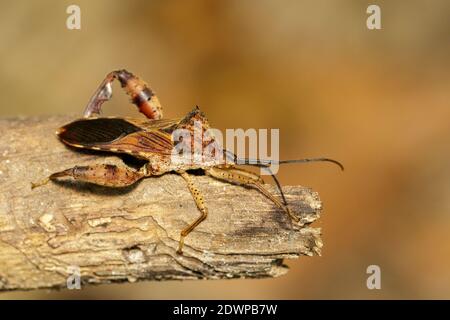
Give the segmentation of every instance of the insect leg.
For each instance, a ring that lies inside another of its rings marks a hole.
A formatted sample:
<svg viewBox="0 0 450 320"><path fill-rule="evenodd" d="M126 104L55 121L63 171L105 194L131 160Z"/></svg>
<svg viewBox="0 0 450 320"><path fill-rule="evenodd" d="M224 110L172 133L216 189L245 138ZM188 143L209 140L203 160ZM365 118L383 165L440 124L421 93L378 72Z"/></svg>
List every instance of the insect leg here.
<svg viewBox="0 0 450 320"><path fill-rule="evenodd" d="M213 167L205 170L206 174L218 179L226 181L232 183L242 185L253 186L269 199L276 205L288 214L290 218L296 222L300 219L292 213L289 208L267 190L264 186L264 182L260 176L252 172L246 170L240 169L233 167L227 167L223 166L221 167Z"/></svg>
<svg viewBox="0 0 450 320"><path fill-rule="evenodd" d="M32 183L32 189L46 184L51 180L55 180L62 177L71 177L76 180L87 182L103 186L114 187L125 187L133 184L145 176L145 170L135 171L126 167L106 164L100 164L102 165L80 166L76 166L72 168L54 173L42 181L37 183Z"/></svg>
<svg viewBox="0 0 450 320"><path fill-rule="evenodd" d="M131 102L136 105L145 116L150 119L162 119L162 108L156 95L145 82L126 70L116 70L118 71L113 71L108 74L90 99L85 109L84 114L85 119L101 113L101 105L112 98L112 82L116 79L118 79L122 87L131 98Z"/></svg>
<svg viewBox="0 0 450 320"><path fill-rule="evenodd" d="M184 171L178 171L178 173L184 178L198 208L201 213L200 217L187 227L181 231L178 250L177 251L178 254L182 254L182 250L184 245L184 238L204 220L206 219L208 212L206 205L205 205L203 197L198 188L197 188L189 174Z"/></svg>

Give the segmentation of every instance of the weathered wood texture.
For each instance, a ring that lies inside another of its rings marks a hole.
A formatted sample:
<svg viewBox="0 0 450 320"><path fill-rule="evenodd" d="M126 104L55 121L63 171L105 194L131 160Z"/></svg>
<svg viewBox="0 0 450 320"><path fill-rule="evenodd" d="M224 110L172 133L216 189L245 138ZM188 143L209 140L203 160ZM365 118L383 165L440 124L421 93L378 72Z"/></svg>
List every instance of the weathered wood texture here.
<svg viewBox="0 0 450 320"><path fill-rule="evenodd" d="M320 254L321 242L319 229L307 226L319 217L321 206L317 193L300 186L285 187L287 198L293 210L301 216L302 225L292 228L289 218L256 190L224 183L205 176L195 176L194 179L204 193L209 210L209 217L187 237L183 257L176 254L180 230L195 219L199 214L183 179L176 174L167 174L158 178L147 178L133 187L122 189L110 189L92 185L69 182L51 183L31 191L30 182L39 180L54 172L74 166L96 163L121 163L121 159L113 155L81 153L66 147L58 141L54 133L59 126L75 119L67 116L44 118L17 118L0 120L0 290L9 290L64 287L72 266L80 267L83 284L122 281L181 279L214 279L244 277L273 277L287 273L287 267L282 263L284 258L295 258L301 255Z"/></svg>

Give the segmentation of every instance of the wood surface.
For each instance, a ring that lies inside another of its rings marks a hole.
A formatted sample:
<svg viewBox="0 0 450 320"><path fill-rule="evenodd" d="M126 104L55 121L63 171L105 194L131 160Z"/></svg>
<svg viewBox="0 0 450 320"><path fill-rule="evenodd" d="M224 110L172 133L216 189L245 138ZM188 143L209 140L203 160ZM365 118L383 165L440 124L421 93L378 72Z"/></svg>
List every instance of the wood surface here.
<svg viewBox="0 0 450 320"><path fill-rule="evenodd" d="M210 215L186 238L183 256L176 254L180 231L198 217L199 213L183 179L174 173L145 179L130 188L114 189L65 180L31 190L30 183L38 181L52 173L78 165L98 163L119 164L124 160L112 154L82 152L64 146L54 134L57 128L75 119L75 116L54 116L1 119L0 127L0 290L25 290L43 288L64 288L74 269L79 268L83 285L116 282L145 280L259 278L280 276L288 271L282 260L321 253L320 229L308 225L319 218L321 206L318 194L302 186L285 186L284 190L291 209L301 217L301 224L293 227L287 215L277 208L266 198L254 189L224 183L207 176L197 175L193 177L204 194Z"/></svg>

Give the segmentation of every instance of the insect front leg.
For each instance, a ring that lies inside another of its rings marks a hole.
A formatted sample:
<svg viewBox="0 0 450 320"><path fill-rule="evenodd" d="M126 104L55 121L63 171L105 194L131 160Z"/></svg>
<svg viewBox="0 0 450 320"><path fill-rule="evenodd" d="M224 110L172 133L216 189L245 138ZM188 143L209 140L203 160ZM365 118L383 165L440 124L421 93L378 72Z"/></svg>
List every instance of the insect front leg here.
<svg viewBox="0 0 450 320"><path fill-rule="evenodd" d="M100 114L101 110L101 105L112 98L112 82L116 79L118 79L122 87L131 98L131 102L136 105L145 116L150 119L162 119L162 108L156 95L146 83L130 72L126 70L117 70L109 73L92 96L87 105L84 112L84 117L88 118L94 115Z"/></svg>
<svg viewBox="0 0 450 320"><path fill-rule="evenodd" d="M146 176L146 169L137 171L131 169L126 167L106 164L100 164L102 165L80 166L76 166L72 168L54 173L42 181L37 183L32 183L32 189L46 184L51 180L55 180L64 177L71 177L76 180L91 183L98 185L112 187L125 187L133 184L145 176Z"/></svg>
<svg viewBox="0 0 450 320"><path fill-rule="evenodd" d="M217 167L213 167L205 170L206 174L218 179L223 180L235 184L251 186L255 187L257 189L270 200L281 209L288 214L290 218L296 222L298 222L300 219L291 212L289 208L285 205L277 198L268 191L264 186L264 182L260 176L252 172L246 170L240 169L233 167L219 166Z"/></svg>
<svg viewBox="0 0 450 320"><path fill-rule="evenodd" d="M187 183L187 185L193 197L197 207L201 213L200 217L192 223L187 227L181 231L178 250L177 251L178 254L182 254L182 250L184 245L184 238L199 225L202 221L206 219L208 212L207 208L204 202L204 199L200 191L194 183L190 175L183 171L176 172L179 173Z"/></svg>

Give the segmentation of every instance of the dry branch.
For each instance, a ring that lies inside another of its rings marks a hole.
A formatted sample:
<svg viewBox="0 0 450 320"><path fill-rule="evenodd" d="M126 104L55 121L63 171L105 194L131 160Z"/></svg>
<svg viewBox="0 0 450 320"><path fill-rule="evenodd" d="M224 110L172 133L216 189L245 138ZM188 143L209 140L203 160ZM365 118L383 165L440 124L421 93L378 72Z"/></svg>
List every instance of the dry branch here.
<svg viewBox="0 0 450 320"><path fill-rule="evenodd" d="M49 184L31 191L30 182L39 180L51 173L77 165L97 163L117 163L123 161L117 157L75 151L66 147L53 134L58 127L74 119L66 116L45 118L17 118L0 120L0 290L11 290L64 287L72 266L80 267L83 284L122 281L181 279L212 279L246 277L273 277L287 273L287 268L282 262L284 258L295 258L301 255L320 254L320 230L307 225L319 217L321 206L317 193L299 186L285 187L286 195L292 209L300 215L303 226L292 229L290 219L255 190L227 184L204 176L194 177L205 195L210 214L207 219L187 237L183 257L176 254L180 230L195 219L199 214L182 178L174 174L167 174L158 178L147 178L134 187L123 189L110 189L92 185L67 182Z"/></svg>

